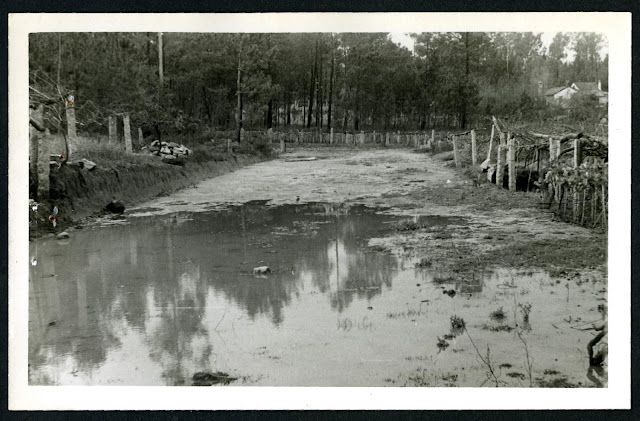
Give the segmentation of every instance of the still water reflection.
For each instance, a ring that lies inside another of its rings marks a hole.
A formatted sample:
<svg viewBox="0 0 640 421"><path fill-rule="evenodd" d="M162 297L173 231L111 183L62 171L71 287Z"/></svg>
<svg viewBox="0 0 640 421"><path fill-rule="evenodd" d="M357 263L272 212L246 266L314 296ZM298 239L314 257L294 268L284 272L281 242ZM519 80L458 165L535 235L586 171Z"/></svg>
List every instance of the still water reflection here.
<svg viewBox="0 0 640 421"><path fill-rule="evenodd" d="M223 371L239 379L231 385L344 386L405 385L436 385L455 371L458 385L479 386L487 378L473 348L464 336L453 340L448 352L436 347L437 339L448 332L451 315L464 317L478 344L491 344L491 359L522 366L521 343L514 333L486 330L489 312L501 307L515 315L517 302L529 302L534 308L527 342L538 367L556 367L571 374L571 379L585 381L584 332L565 328L560 341L554 327L566 317L593 317L600 284L583 284L577 292L551 281L545 273L516 273L508 271L475 274L471 281L456 285L444 282L429 269L415 269L417 257L407 260L366 247L370 238L389 236L398 217L378 213L368 208L314 204L269 207L259 202L213 212L130 218L123 224L76 231L65 243L50 238L31 243L31 255L37 255L38 264L29 270L29 383L36 385L191 385L194 373ZM421 226L461 224L456 218L430 217L419 220ZM253 274L254 267L269 266L271 274ZM506 377L507 385L518 386L518 377ZM432 377L415 379L416 369ZM442 294L453 289L457 294Z"/></svg>
<svg viewBox="0 0 640 421"><path fill-rule="evenodd" d="M355 300L368 300L391 287L391 274L397 270L398 261L390 255L367 252L366 245L368 237L384 234L393 218L378 214L364 207L337 207L329 205L310 205L269 208L256 203L213 213L178 214L167 217L133 219L130 224L76 232L71 241L64 243L49 239L37 244L38 265L30 270L30 381L36 384L83 383L101 383L101 371L113 378L118 374L124 383L145 384L179 384L185 381L183 361L203 368L214 352L211 327L226 328L231 317L262 326L265 330L278 330L284 321L286 307L301 305L300 295L319 294L329 307L318 311L318 317L345 310ZM272 274L257 276L251 270L259 266L269 266Z"/></svg>

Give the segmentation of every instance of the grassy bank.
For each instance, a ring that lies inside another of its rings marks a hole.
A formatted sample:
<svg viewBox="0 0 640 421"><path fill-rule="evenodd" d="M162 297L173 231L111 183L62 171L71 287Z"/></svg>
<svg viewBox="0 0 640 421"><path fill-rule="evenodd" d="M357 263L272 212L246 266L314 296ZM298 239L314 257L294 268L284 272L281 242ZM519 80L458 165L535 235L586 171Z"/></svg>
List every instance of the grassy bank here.
<svg viewBox="0 0 640 421"><path fill-rule="evenodd" d="M82 219L103 213L106 205L114 199L122 201L127 208L158 196L168 194L193 185L203 180L230 172L242 167L268 159L272 149L259 145L250 144L238 147L231 153L226 151L226 145L204 144L188 145L193 152L182 166L167 164L159 158L143 151L132 154L125 154L121 145L114 145L92 139L82 139L72 157L72 161L68 162L58 169L52 169L50 176L50 201L39 201L37 212L30 212L30 237L52 232L60 232L79 223ZM78 164L83 157L95 163L96 167L89 171ZM55 229L49 219L53 206L58 207L57 224Z"/></svg>

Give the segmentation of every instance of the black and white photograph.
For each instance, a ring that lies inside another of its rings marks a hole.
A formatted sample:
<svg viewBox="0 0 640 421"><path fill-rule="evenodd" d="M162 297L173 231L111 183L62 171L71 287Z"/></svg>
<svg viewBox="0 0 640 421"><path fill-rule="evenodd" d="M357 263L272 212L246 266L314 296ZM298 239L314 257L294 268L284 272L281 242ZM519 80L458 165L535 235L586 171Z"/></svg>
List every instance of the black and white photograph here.
<svg viewBox="0 0 640 421"><path fill-rule="evenodd" d="M516 13L510 19L489 14L375 14L135 15L10 15L10 216L14 216L10 231L10 404L16 409L170 408L363 408L612 408L630 405L629 307L630 303L630 14ZM214 401L194 403L198 396L216 396ZM134 397L151 387L153 397Z"/></svg>

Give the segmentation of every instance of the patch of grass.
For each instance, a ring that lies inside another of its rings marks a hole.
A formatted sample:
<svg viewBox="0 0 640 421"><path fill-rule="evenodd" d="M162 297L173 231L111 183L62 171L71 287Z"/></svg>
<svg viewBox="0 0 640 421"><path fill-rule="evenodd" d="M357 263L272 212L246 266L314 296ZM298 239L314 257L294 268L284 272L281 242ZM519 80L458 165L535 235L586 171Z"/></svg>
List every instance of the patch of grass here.
<svg viewBox="0 0 640 421"><path fill-rule="evenodd" d="M506 316L506 314L502 306L496 310L490 313L490 318L493 320L501 322L501 321L505 320Z"/></svg>
<svg viewBox="0 0 640 421"><path fill-rule="evenodd" d="M424 228L424 225L421 224L413 220L409 219L405 220L399 221L393 224L392 223L393 228L397 231L413 231Z"/></svg>
<svg viewBox="0 0 640 421"><path fill-rule="evenodd" d="M543 374L548 375L559 375L560 373L559 371L551 369L545 369L543 373Z"/></svg>
<svg viewBox="0 0 640 421"><path fill-rule="evenodd" d="M499 365L500 368L504 368L509 369L507 368L512 368L512 365L508 363L504 363Z"/></svg>
<svg viewBox="0 0 640 421"><path fill-rule="evenodd" d="M451 334L458 336L459 335L465 330L465 322L463 318L456 316L458 315L454 315L450 317L450 328Z"/></svg>
<svg viewBox="0 0 640 421"><path fill-rule="evenodd" d="M502 325L504 324L498 325L490 325L484 324L479 327L483 330L488 330L492 332L511 332L514 328L508 325Z"/></svg>
<svg viewBox="0 0 640 421"><path fill-rule="evenodd" d="M432 263L430 259L426 258L422 258L419 263L416 263L416 267L421 268L427 268L432 266Z"/></svg>
<svg viewBox="0 0 640 421"><path fill-rule="evenodd" d="M526 377L524 374L517 372L511 372L507 373L507 375L508 377L515 378L522 380L526 379Z"/></svg>
<svg viewBox="0 0 640 421"><path fill-rule="evenodd" d="M571 382L565 377L558 377L551 379L537 378L537 386L545 388L576 388L581 386Z"/></svg>
<svg viewBox="0 0 640 421"><path fill-rule="evenodd" d="M449 345L449 343L445 340L438 337L437 347L441 350L442 350L446 349Z"/></svg>
<svg viewBox="0 0 640 421"><path fill-rule="evenodd" d="M434 276L433 281L433 283L438 285L443 284L450 284L455 282L455 280L453 277L449 276Z"/></svg>

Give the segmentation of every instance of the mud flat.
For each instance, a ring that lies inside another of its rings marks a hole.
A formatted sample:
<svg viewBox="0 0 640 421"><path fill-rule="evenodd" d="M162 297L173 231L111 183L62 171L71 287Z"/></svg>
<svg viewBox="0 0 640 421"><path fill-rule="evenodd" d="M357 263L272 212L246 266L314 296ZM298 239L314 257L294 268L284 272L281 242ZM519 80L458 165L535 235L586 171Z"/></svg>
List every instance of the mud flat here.
<svg viewBox="0 0 640 421"><path fill-rule="evenodd" d="M606 368L589 368L586 345L595 334L582 329L600 321L598 306L607 303L606 235L556 221L539 206L537 193L510 193L485 183L475 187L468 179L429 156L405 150L295 149L276 160L252 165L127 210L122 218L93 220L64 241L48 238L31 243L31 253L39 256L39 264L31 268L29 374L31 384L148 384L193 385L203 376L229 376L228 386L253 385L320 386L418 386L599 387L607 384ZM269 266L269 273L256 273L253 268Z"/></svg>

